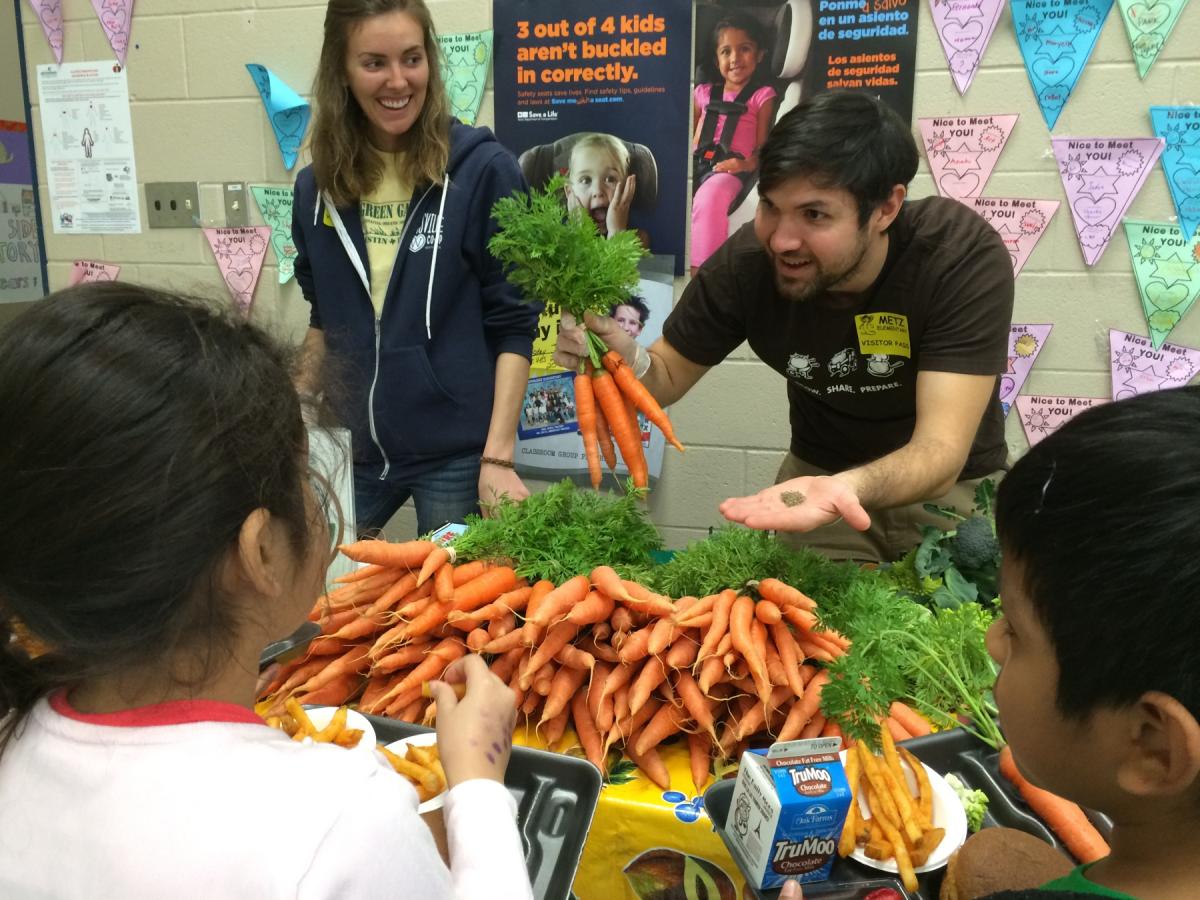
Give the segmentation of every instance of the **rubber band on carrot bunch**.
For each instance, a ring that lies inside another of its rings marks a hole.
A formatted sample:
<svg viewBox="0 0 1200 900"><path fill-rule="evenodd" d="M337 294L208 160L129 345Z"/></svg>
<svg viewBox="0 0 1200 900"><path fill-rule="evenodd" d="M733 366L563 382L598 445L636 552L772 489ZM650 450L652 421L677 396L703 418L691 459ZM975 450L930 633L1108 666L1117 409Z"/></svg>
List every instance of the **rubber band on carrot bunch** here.
<svg viewBox="0 0 1200 900"><path fill-rule="evenodd" d="M507 280L522 290L524 296L572 314L582 324L587 313L606 316L613 307L628 302L640 278L638 262L647 252L635 229L603 237L591 217L578 210L568 211L562 201L566 178L560 174L551 179L543 189L517 192L496 202L491 212L500 229L489 241L489 252L504 265ZM635 490L647 491L649 483L638 413L661 430L670 444L683 451L665 412L617 352L610 350L600 336L586 330L588 354L574 377L575 407L592 487L598 490L603 478L602 460L615 473L618 449Z"/></svg>

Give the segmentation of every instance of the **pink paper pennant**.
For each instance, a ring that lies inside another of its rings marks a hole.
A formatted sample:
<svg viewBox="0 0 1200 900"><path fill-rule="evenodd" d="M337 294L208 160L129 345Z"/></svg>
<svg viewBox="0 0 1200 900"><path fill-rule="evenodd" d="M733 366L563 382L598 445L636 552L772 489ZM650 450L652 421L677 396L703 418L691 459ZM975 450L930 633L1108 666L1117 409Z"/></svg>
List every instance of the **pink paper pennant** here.
<svg viewBox="0 0 1200 900"><path fill-rule="evenodd" d="M1060 205L1060 201L1035 199L975 197L961 200L991 224L1000 235L1010 253L1014 269L1014 277L1019 274L1028 258L1046 231L1050 222Z"/></svg>
<svg viewBox="0 0 1200 900"><path fill-rule="evenodd" d="M54 54L56 62L61 64L63 55L64 27L61 4L63 0L28 0Z"/></svg>
<svg viewBox="0 0 1200 900"><path fill-rule="evenodd" d="M1057 430L1077 413L1110 402L1108 398L1087 398L1060 396L1017 396L1015 403L1022 426L1031 447Z"/></svg>
<svg viewBox="0 0 1200 900"><path fill-rule="evenodd" d="M951 74L960 95L965 94L973 79L1005 5L1004 0L930 0L930 12L943 47Z"/></svg>
<svg viewBox="0 0 1200 900"><path fill-rule="evenodd" d="M987 116L966 116L942 118L920 118L918 122L927 158L938 192L941 196L959 199L980 196L1015 125L1018 114Z"/></svg>
<svg viewBox="0 0 1200 900"><path fill-rule="evenodd" d="M1020 324L1012 323L1010 327L1009 348L1006 373L1000 378L999 397L1006 417L1025 382L1053 327L1051 324Z"/></svg>
<svg viewBox="0 0 1200 900"><path fill-rule="evenodd" d="M69 284L74 285L81 282L116 281L120 271L120 266L103 262L76 260L73 264Z"/></svg>
<svg viewBox="0 0 1200 900"><path fill-rule="evenodd" d="M247 226L231 228L204 228L204 232L216 259L220 272L233 300L241 312L248 316L272 231L270 226Z"/></svg>
<svg viewBox="0 0 1200 900"><path fill-rule="evenodd" d="M125 66L132 21L134 0L91 0L92 5L113 50L121 64Z"/></svg>
<svg viewBox="0 0 1200 900"><path fill-rule="evenodd" d="M1051 138L1052 144L1085 262L1091 267L1099 260L1124 216L1162 152L1165 141L1161 138Z"/></svg>
<svg viewBox="0 0 1200 900"><path fill-rule="evenodd" d="M1122 400L1144 393L1180 387L1189 383L1200 369L1200 350L1184 347L1167 342L1156 350L1150 337L1110 329L1110 347L1113 400Z"/></svg>

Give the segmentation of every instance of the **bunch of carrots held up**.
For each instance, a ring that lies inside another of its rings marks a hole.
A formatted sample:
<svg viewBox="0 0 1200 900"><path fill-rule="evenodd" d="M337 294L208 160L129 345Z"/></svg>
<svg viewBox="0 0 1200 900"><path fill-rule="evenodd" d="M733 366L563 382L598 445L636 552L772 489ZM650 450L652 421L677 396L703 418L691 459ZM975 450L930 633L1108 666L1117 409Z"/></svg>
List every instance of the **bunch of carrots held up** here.
<svg viewBox="0 0 1200 900"><path fill-rule="evenodd" d="M602 479L601 456L612 472L616 470L617 460L613 444L614 440L628 469L635 488L648 488L648 473L637 415L638 411L662 431L665 439L682 452L686 449L677 439L668 416L617 351L605 350L600 358L602 366L597 366L589 359L584 360L574 380L576 414L583 443L592 487L598 489ZM594 338L589 331L589 340Z"/></svg>
<svg viewBox="0 0 1200 900"><path fill-rule="evenodd" d="M821 688L830 678L823 666L848 652L849 640L818 625L814 600L773 577L707 597L665 598L601 565L556 585L545 580L529 585L503 562L472 561L455 565L453 550L423 541L396 543L374 540L342 546L345 555L364 564L318 602L309 616L323 627L305 656L288 665L265 691L259 712L269 714L295 697L300 703L338 705L356 700L360 711L430 725L437 712L421 685L440 676L451 662L469 652L484 654L492 670L516 692L520 710L548 746L561 750L573 732L586 757L604 771L610 748L619 747L654 783L668 789L670 775L656 748L668 737L686 735L694 784L700 791L710 777L713 758L737 758L750 741L768 734L779 740L841 733L836 722L826 721L820 710ZM892 709L909 720L908 728L892 717L885 721L898 741L930 729L922 717L898 703Z"/></svg>

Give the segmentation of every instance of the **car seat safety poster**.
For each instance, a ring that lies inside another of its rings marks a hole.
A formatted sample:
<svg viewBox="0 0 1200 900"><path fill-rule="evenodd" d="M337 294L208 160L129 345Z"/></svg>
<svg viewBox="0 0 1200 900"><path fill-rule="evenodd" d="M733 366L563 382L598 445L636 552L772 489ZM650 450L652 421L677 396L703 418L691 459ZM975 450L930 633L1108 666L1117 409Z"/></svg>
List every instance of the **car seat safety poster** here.
<svg viewBox="0 0 1200 900"><path fill-rule="evenodd" d="M565 200L591 212L601 232L636 228L652 255L670 257L674 274L683 274L687 208L687 156L692 12L689 0L493 0L495 133L516 156L530 185L540 189L556 171L567 175L570 195ZM622 201L610 212L613 185L634 175L632 199L625 210Z"/></svg>

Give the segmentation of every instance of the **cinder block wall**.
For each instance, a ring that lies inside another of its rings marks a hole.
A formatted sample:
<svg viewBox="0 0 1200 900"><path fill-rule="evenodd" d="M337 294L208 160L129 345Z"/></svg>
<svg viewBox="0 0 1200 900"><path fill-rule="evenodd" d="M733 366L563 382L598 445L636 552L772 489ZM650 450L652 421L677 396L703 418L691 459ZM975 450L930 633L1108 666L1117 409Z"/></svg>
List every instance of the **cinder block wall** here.
<svg viewBox="0 0 1200 900"><path fill-rule="evenodd" d="M139 180L199 181L203 223L224 226L222 182L290 183L295 175L285 170L244 63L262 62L300 92L308 91L319 50L324 3L301 0L141 0L136 7L128 66ZM743 349L707 376L672 412L688 454L667 453L662 482L648 506L670 547L682 547L722 521L715 507L726 496L752 492L770 484L788 437L784 382ZM1024 389L1028 393L1105 396L1110 392L1107 333L1110 327L1145 333L1145 324L1123 235L1117 234L1097 267L1085 267L1065 202L1017 281L1016 322L1055 322L1055 329ZM987 195L1065 199L1045 127L1023 66L1006 10L967 97L958 96L924 3L919 30L914 116L1020 113L1021 117L986 190ZM1147 79L1140 81L1115 4L1086 69L1055 130L1055 136L1116 137L1151 135L1148 106L1200 103L1200 6L1190 4ZM100 259L122 265L122 278L222 295L224 288L200 230L146 230L138 236L45 236L51 287L65 286L73 259ZM270 255L255 296L253 318L295 341L303 334L308 310L294 282L280 287ZM64 60L107 59L112 53L88 0L62 0L67 29ZM449 33L491 26L489 0L430 0L439 30ZM1171 222L1175 215L1160 167L1155 168L1129 213L1132 218ZM27 5L21 3L28 79L36 92L35 66L53 61L50 50ZM1200 347L1200 314L1193 313L1172 333L1173 342ZM388 529L401 536L416 530L411 510L402 510ZM935 193L924 160L911 194L917 198ZM1013 454L1023 453L1026 443L1015 414L1007 423ZM33 117L41 173L44 159L35 95ZM493 96L489 87L479 123L491 125ZM44 209L49 201L44 183L39 186ZM13 312L0 306L0 323Z"/></svg>

